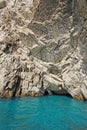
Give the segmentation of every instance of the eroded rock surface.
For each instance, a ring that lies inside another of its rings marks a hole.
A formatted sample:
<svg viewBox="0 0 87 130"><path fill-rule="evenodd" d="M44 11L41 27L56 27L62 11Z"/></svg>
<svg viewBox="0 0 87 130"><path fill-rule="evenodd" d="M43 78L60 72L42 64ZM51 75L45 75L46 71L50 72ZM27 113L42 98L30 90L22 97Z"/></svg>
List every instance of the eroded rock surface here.
<svg viewBox="0 0 87 130"><path fill-rule="evenodd" d="M41 96L49 94L71 95L73 98L80 99L87 99L87 1L85 0L38 0L10 0L6 1L2 0L4 1L0 1L0 97L31 96ZM1 2L5 2L5 5L2 6Z"/></svg>

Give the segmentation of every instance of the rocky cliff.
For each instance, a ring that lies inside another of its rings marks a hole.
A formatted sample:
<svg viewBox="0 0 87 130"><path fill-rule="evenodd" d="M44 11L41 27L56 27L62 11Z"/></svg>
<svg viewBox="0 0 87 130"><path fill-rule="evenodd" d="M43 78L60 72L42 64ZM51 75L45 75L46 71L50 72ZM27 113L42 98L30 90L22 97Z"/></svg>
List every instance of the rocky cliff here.
<svg viewBox="0 0 87 130"><path fill-rule="evenodd" d="M0 97L4 97L35 96L40 96L54 94L65 95L69 95L77 99L87 99L87 0L28 0L0 0Z"/></svg>

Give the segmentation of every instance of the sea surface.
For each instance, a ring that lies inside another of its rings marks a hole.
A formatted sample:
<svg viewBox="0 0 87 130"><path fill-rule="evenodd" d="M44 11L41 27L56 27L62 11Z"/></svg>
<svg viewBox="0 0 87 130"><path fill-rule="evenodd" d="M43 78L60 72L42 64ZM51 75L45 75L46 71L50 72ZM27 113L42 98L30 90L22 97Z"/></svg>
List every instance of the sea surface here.
<svg viewBox="0 0 87 130"><path fill-rule="evenodd" d="M4 99L0 100L0 130L87 130L87 102L85 101L80 101L73 99L69 97L61 96L47 96L43 97L35 97L37 98L29 97L24 98L8 99Z"/></svg>

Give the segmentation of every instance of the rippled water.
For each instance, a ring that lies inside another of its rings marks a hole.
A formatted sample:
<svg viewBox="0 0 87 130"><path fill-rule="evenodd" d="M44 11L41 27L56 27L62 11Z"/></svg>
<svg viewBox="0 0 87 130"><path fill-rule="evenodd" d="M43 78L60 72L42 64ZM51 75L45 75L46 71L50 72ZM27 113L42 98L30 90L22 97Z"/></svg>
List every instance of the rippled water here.
<svg viewBox="0 0 87 130"><path fill-rule="evenodd" d="M13 99L8 100L6 99L0 100L0 130L87 130L87 102L75 100L68 97L60 96L45 96L47 97L31 98L32 97Z"/></svg>

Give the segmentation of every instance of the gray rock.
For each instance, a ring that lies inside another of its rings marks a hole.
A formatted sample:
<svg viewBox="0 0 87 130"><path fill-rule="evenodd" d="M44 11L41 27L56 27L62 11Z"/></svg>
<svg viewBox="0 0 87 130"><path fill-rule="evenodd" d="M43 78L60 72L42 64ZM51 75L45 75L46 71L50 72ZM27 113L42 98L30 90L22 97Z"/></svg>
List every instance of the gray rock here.
<svg viewBox="0 0 87 130"><path fill-rule="evenodd" d="M0 0L0 9L2 9L6 7L7 5L6 1L4 0Z"/></svg>
<svg viewBox="0 0 87 130"><path fill-rule="evenodd" d="M87 91L86 93L87 87L87 0L63 0L65 1L59 0L38 0L30 1L32 0L14 1L10 0L8 1L0 1L0 9L2 9L0 12L0 97L8 97L31 96L39 96L55 94L70 95L74 98L82 100L84 99L87 100ZM8 8L3 8L6 7Z"/></svg>

